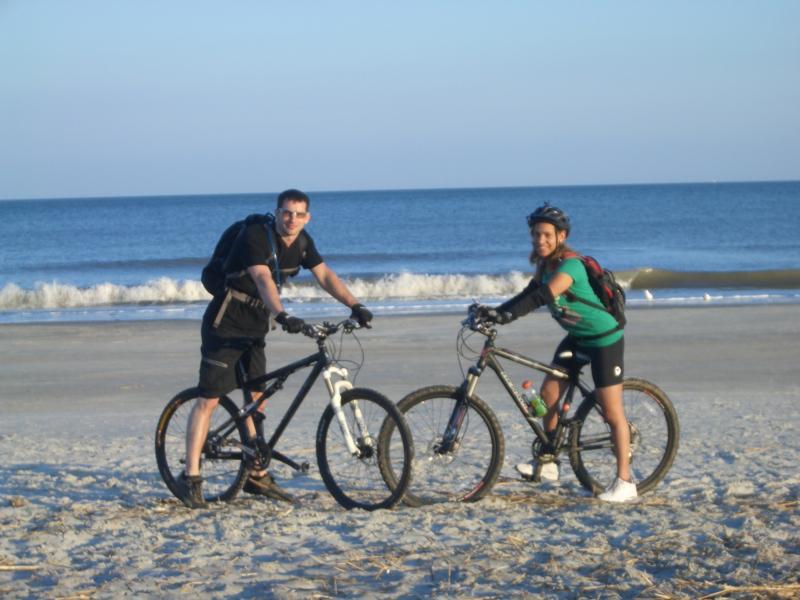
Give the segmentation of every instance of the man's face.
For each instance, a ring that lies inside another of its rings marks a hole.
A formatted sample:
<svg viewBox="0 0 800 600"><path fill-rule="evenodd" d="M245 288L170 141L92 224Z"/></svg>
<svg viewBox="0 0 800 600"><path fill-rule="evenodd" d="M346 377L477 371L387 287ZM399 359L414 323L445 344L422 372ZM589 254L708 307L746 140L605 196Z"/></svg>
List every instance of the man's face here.
<svg viewBox="0 0 800 600"><path fill-rule="evenodd" d="M305 201L288 199L283 201L281 208L276 209L276 227L280 236L295 236L299 234L310 219L310 214L307 209L307 205Z"/></svg>

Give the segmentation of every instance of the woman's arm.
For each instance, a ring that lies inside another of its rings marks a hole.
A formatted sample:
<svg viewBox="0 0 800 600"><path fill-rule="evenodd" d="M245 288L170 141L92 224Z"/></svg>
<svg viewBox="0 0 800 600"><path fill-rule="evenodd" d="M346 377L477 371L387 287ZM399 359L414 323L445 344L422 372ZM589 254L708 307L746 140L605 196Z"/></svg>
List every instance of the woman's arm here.
<svg viewBox="0 0 800 600"><path fill-rule="evenodd" d="M557 273L548 284L542 285L532 279L523 291L496 308L500 323L507 323L527 314L539 307L554 302L555 298L568 290L573 281L571 277L564 273Z"/></svg>

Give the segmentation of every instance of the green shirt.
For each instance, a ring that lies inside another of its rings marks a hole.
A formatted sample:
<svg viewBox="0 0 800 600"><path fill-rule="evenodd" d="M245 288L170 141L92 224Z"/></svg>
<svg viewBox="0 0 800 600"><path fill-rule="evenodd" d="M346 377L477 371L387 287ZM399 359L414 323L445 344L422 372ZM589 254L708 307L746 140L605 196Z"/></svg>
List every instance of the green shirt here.
<svg viewBox="0 0 800 600"><path fill-rule="evenodd" d="M554 302L548 305L552 315L563 328L572 336L578 339L579 344L588 347L602 347L610 345L618 341L623 335L621 329L600 338L588 340L583 340L579 338L597 335L615 329L618 324L612 315L603 309L590 306L577 300L570 301L563 294L556 297ZM564 259L554 272L546 272L541 279L545 285L558 273L564 273L574 280L568 291L575 296L602 306L602 302L594 292L589 281L585 267L578 257Z"/></svg>

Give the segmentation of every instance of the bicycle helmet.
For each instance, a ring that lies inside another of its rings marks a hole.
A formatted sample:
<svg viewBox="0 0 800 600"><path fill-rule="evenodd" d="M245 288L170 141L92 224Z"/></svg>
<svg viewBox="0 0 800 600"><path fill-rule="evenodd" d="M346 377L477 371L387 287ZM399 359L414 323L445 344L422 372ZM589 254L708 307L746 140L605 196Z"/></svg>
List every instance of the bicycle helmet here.
<svg viewBox="0 0 800 600"><path fill-rule="evenodd" d="M569 234L571 226L569 217L566 212L556 207L550 206L547 201L543 206L538 207L535 211L528 215L527 220L530 229L538 222L545 222L553 224L557 229L566 231Z"/></svg>

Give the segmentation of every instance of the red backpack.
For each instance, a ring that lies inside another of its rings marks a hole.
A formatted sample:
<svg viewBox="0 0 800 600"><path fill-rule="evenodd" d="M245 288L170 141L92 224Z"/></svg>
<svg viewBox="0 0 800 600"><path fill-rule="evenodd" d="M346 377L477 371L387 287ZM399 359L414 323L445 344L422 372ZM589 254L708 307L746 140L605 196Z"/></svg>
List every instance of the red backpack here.
<svg viewBox="0 0 800 600"><path fill-rule="evenodd" d="M569 259L573 257L580 259L586 270L590 285L602 304L596 303L582 299L569 292L565 294L570 301L578 301L590 306L607 311L614 317L618 325L617 329L623 329L626 323L624 308L626 297L624 290L617 281L612 271L603 268L594 257L575 254L565 256ZM601 335L607 335L609 332Z"/></svg>

